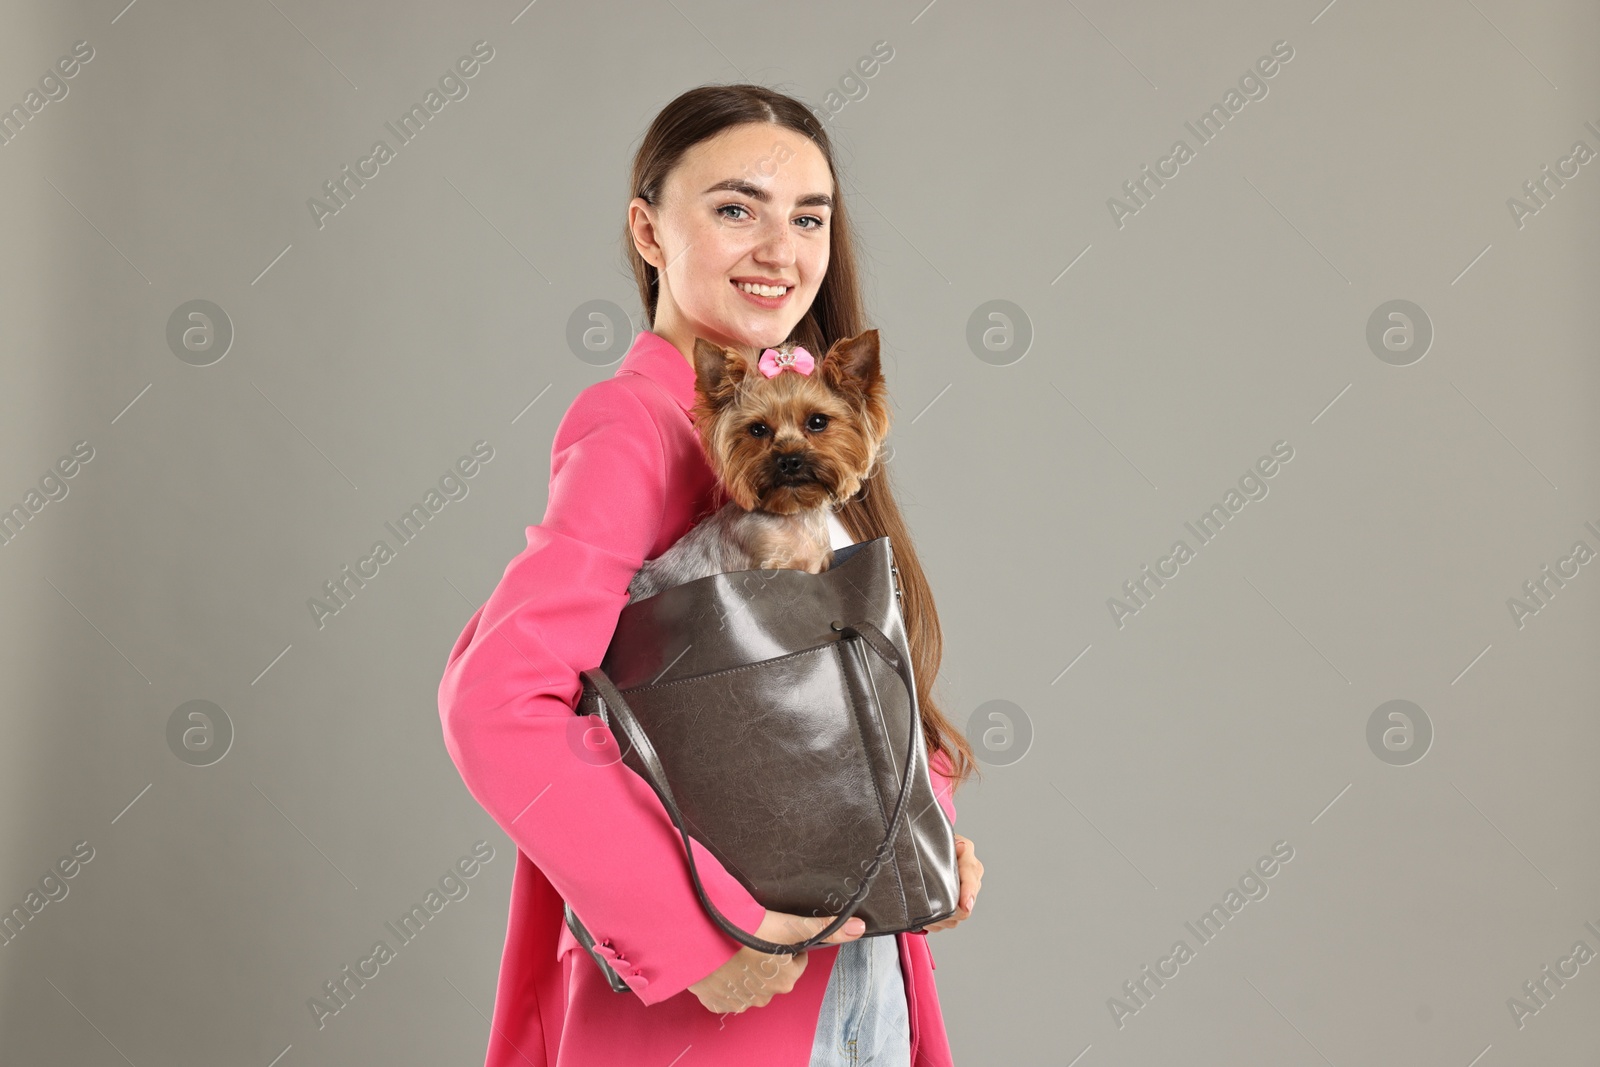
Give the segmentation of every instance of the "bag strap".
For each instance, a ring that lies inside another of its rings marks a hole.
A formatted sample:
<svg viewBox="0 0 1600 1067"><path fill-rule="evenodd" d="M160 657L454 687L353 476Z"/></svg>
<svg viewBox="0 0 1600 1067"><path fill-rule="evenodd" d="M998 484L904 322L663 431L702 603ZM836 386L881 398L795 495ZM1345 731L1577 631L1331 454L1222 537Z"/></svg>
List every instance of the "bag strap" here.
<svg viewBox="0 0 1600 1067"><path fill-rule="evenodd" d="M862 640L896 670L910 698L909 733L903 767L903 780L887 833L873 855L872 865L859 890L849 898L843 911L831 923L810 938L790 945L767 941L735 926L711 903L698 874L689 837L659 757L619 690L600 667L579 672L600 694L604 707L609 707L638 754L649 780L682 836L694 887L705 910L729 936L749 947L770 954L794 955L817 945L845 924L865 899L898 830L904 805L909 795L919 716L916 691L909 664L879 628L866 621L853 626L835 620L831 627L841 634L840 643L854 637ZM862 661L874 706L882 709L870 671Z"/></svg>

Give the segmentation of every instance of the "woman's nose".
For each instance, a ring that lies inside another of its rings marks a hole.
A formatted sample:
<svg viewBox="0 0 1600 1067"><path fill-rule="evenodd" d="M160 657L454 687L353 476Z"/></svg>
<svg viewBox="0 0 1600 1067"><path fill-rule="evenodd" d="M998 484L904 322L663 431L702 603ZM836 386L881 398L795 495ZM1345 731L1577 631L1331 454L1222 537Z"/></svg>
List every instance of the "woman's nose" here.
<svg viewBox="0 0 1600 1067"><path fill-rule="evenodd" d="M761 261L787 266L794 261L794 251L792 238L786 218L764 232L755 252L756 258Z"/></svg>

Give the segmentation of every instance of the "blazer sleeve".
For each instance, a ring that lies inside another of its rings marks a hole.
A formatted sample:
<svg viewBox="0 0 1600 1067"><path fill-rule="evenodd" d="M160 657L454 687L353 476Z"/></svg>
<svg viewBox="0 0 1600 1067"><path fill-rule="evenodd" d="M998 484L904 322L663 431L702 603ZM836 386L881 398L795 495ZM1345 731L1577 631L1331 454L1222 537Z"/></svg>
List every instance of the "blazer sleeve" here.
<svg viewBox="0 0 1600 1067"><path fill-rule="evenodd" d="M651 413L625 383L613 377L581 390L558 426L553 445L548 503L543 522L526 530L527 547L509 563L498 585L464 629L450 654L438 694L445 746L471 794L568 902L632 990L647 1006L669 998L710 974L741 948L707 916L690 880L682 838L650 785L617 758L598 759L584 743L584 730L595 722L572 713L582 685L578 672L601 663L627 595L627 586L656 542L666 508L668 485L665 452ZM731 923L754 933L766 911L708 850L690 838L706 893Z"/></svg>

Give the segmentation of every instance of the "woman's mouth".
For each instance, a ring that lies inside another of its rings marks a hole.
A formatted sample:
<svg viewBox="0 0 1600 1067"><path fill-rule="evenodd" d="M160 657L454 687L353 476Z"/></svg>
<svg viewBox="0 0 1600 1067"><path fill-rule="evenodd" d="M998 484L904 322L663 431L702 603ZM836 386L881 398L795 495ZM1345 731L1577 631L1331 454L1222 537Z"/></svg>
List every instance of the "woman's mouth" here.
<svg viewBox="0 0 1600 1067"><path fill-rule="evenodd" d="M730 283L748 300L761 307L769 309L781 308L793 293L793 285L767 285L730 279Z"/></svg>

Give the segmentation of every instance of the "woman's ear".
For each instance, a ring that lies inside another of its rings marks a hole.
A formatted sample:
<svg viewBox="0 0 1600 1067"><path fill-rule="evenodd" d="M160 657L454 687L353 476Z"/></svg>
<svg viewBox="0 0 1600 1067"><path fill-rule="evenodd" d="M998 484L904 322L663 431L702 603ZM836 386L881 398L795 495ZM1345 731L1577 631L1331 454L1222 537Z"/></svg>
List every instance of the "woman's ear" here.
<svg viewBox="0 0 1600 1067"><path fill-rule="evenodd" d="M630 235L635 249L644 260L659 271L665 261L664 252L659 242L653 214L654 208L642 198L636 197L629 203L628 226Z"/></svg>

